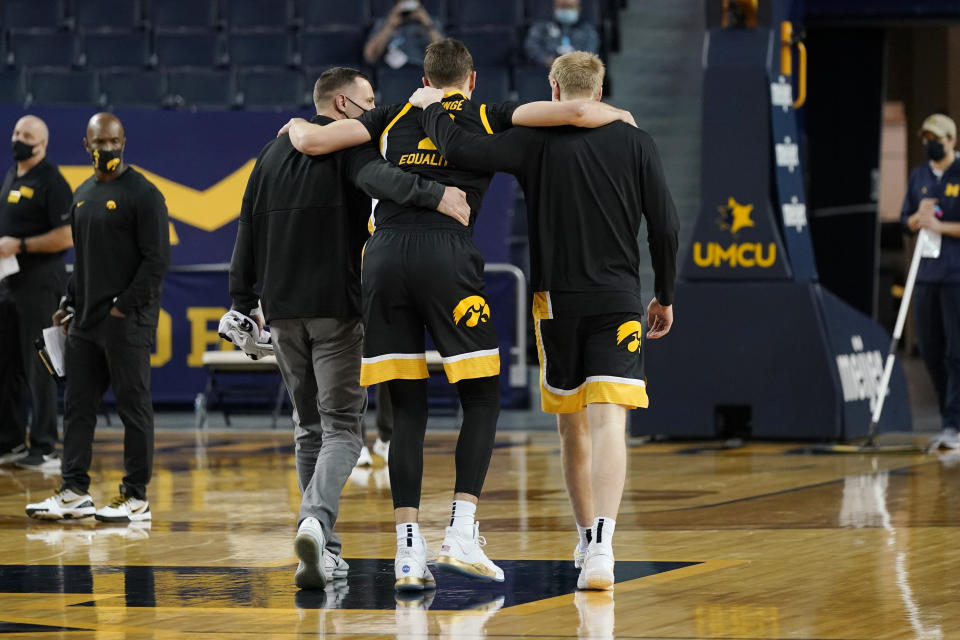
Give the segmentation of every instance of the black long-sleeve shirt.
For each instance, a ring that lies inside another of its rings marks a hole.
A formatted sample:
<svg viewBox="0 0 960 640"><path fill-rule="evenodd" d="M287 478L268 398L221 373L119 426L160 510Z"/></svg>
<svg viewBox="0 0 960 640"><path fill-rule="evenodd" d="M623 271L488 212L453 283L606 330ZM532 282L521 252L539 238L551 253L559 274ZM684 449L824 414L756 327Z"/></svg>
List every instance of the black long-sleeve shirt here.
<svg viewBox="0 0 960 640"><path fill-rule="evenodd" d="M97 182L93 176L80 185L75 192L71 209L71 220L75 251L75 267L68 286L68 304L76 308L76 316L72 323L79 329L89 329L105 318L114 304L123 314L133 314L137 323L146 326L156 326L159 314L161 283L169 265L169 225L166 204L160 191L141 174L128 166L121 175L111 181Z"/></svg>
<svg viewBox="0 0 960 640"><path fill-rule="evenodd" d="M452 166L478 170L512 172L523 187L527 203L533 291L549 291L553 317L586 315L622 311L642 311L644 307L640 297L638 236L643 217L647 220L649 249L655 274L655 295L662 305L672 305L675 282L678 222L676 211L665 182L659 155L649 134L619 121L596 129L561 127L539 129L516 127L492 136L474 135L453 122L441 105L432 105L420 114L421 126Z"/></svg>
<svg viewBox="0 0 960 640"><path fill-rule="evenodd" d="M360 265L363 245L368 236L367 224L372 208L370 197L436 210L444 194L443 185L403 171L382 160L371 143L324 156L306 156L295 150L286 134L267 143L259 155L245 190L230 271L230 292L235 309L248 314L261 299L266 320L320 317L351 317L360 315ZM334 121L326 116L317 116L311 121L324 126Z"/></svg>

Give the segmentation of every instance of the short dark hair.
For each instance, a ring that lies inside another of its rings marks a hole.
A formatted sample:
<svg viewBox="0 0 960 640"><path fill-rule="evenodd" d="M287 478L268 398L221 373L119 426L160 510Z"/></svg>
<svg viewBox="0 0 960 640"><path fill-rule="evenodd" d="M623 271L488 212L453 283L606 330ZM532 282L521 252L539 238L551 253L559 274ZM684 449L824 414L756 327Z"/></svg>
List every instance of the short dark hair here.
<svg viewBox="0 0 960 640"><path fill-rule="evenodd" d="M361 72L355 69L343 67L333 67L323 72L317 80L314 87L313 94L314 104L319 111L322 104L326 102L343 88L352 83L358 78L369 81L369 78Z"/></svg>
<svg viewBox="0 0 960 640"><path fill-rule="evenodd" d="M424 73L431 86L438 88L459 85L474 71L473 59L467 47L460 41L450 38L445 38L434 42L427 46L424 59Z"/></svg>

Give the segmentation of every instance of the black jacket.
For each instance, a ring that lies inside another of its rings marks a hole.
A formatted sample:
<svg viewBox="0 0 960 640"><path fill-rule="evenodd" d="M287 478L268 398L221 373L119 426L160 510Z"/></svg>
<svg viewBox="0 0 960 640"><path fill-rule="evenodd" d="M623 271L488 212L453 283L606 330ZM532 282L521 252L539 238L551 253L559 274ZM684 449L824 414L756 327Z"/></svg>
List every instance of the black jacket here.
<svg viewBox="0 0 960 640"><path fill-rule="evenodd" d="M374 197L435 209L444 195L444 186L395 168L382 159L371 144L323 156L306 156L295 150L286 134L268 143L261 151L246 187L230 269L230 292L235 310L248 314L261 299L266 320L320 317L352 317L360 315L360 265L372 203L360 188ZM324 126L334 120L318 115L311 121Z"/></svg>

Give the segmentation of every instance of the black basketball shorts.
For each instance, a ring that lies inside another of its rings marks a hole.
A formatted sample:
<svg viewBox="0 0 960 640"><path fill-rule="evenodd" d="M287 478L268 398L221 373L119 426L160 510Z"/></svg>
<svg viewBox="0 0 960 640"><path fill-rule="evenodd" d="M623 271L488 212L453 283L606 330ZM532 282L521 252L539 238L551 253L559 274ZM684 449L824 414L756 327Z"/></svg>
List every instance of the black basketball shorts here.
<svg viewBox="0 0 960 640"><path fill-rule="evenodd" d="M468 233L448 230L405 230L379 228L365 245L362 273L363 308L365 331L360 384L367 386L394 379L426 379L428 375L425 353L425 329L429 332L441 356L445 372L450 382L498 375L500 370L499 348L490 306L485 296L482 256Z"/></svg>

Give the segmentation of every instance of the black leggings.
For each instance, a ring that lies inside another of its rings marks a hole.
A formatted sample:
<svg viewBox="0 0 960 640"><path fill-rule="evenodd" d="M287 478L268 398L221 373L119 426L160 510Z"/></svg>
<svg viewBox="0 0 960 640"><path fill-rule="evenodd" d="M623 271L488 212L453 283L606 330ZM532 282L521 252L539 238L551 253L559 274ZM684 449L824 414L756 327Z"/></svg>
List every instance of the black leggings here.
<svg viewBox="0 0 960 640"><path fill-rule="evenodd" d="M394 415L394 433L390 441L389 468L394 508L408 507L419 508L423 470L423 448L427 419L427 380L393 380L388 382ZM481 492L492 453L500 404L498 375L484 378L463 380L455 384L463 411L463 420L456 448L456 482L454 491L479 497Z"/></svg>

